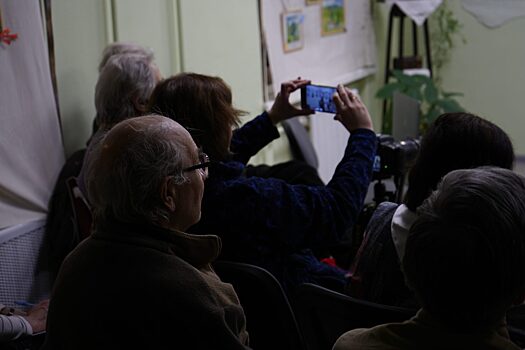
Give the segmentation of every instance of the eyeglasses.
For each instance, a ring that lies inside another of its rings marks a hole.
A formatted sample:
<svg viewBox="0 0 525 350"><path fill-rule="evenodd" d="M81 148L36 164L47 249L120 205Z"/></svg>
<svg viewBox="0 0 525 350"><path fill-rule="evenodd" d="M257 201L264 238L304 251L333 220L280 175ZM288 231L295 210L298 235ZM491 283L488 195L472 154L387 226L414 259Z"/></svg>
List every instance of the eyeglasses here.
<svg viewBox="0 0 525 350"><path fill-rule="evenodd" d="M193 171L194 170L201 169L205 176L208 176L208 167L209 167L211 163L209 158L207 154L201 152L199 155L199 159L200 163L183 169L182 171L185 172Z"/></svg>

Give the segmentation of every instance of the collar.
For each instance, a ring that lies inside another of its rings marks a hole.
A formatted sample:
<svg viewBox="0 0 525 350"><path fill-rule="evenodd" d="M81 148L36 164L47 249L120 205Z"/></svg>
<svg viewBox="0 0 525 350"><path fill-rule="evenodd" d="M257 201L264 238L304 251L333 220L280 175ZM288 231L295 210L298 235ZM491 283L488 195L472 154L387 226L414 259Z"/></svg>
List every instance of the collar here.
<svg viewBox="0 0 525 350"><path fill-rule="evenodd" d="M123 242L153 248L168 254L172 254L181 258L197 268L199 268L211 263L217 258L222 248L222 244L220 238L215 235L195 235L176 230L167 229L151 224L133 224L114 221L107 224L93 232L92 237L96 239Z"/></svg>
<svg viewBox="0 0 525 350"><path fill-rule="evenodd" d="M396 249L399 260L402 261L405 251L406 243L410 229L417 217L417 214L409 209L405 204L401 204L396 210L393 216L391 226L391 231L392 239Z"/></svg>

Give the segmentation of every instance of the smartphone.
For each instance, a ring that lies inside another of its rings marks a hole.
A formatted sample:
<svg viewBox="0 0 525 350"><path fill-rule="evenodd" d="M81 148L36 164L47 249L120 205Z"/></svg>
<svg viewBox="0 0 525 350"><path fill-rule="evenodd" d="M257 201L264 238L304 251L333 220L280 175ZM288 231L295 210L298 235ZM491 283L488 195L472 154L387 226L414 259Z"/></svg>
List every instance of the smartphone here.
<svg viewBox="0 0 525 350"><path fill-rule="evenodd" d="M337 90L336 87L323 86L310 84L305 86L306 87L301 88L301 105L303 109L308 108L314 110L318 112L333 113L337 113L336 107L332 97Z"/></svg>

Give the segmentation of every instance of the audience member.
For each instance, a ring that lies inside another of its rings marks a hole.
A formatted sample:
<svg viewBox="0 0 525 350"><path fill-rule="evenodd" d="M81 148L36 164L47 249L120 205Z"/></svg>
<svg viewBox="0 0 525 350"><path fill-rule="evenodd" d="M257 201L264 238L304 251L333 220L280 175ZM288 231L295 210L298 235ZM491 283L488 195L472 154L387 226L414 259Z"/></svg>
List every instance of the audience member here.
<svg viewBox="0 0 525 350"><path fill-rule="evenodd" d="M75 152L67 159L58 176L49 204L49 212L47 216L46 227L46 238L49 243L50 251L50 258L51 270L56 272L65 257L79 242L81 238L79 233L76 230L73 221L73 211L66 184L66 180L79 175L85 157L86 147ZM98 68L99 74L110 58L116 55L127 54L131 54L143 56L147 62L153 63L154 55L152 50L133 43L120 42L116 42L107 46L104 50ZM98 117L94 117L93 123L92 134L88 140L87 145L98 129Z"/></svg>
<svg viewBox="0 0 525 350"><path fill-rule="evenodd" d="M224 243L221 259L251 263L267 269L281 282L287 292L304 282L310 282L341 290L346 281L346 271L323 263L313 254L312 249L321 249L340 240L348 228L352 227L360 211L370 182L373 160L377 145L369 113L358 97L340 85L334 99L339 110L335 117L351 134L343 158L337 167L331 181L325 186L292 185L280 179L242 176L248 159L280 135L275 125L282 120L313 111L296 109L289 102L289 94L310 83L299 79L282 84L281 90L269 112L265 112L232 133L232 128L239 124L239 111L232 106L231 90L221 78L189 73L183 73L167 79L159 84L152 95L152 111L174 119L189 130L198 146L211 156L212 163L204 194L202 220L189 231L200 234L211 232L219 234Z"/></svg>
<svg viewBox="0 0 525 350"><path fill-rule="evenodd" d="M135 54L127 54L125 55L115 55L109 58L101 72L95 88L95 104L97 115L98 130L93 136L88 147L81 170L78 177L78 185L83 194L86 195L85 170L89 165L91 149L95 146L107 131L120 121L130 118L145 115L151 94L156 85L162 78L159 70L150 56Z"/></svg>
<svg viewBox="0 0 525 350"><path fill-rule="evenodd" d="M215 235L192 235L183 232L199 220L201 213L200 207L208 165L206 156L201 154L187 131L176 122L160 116L145 116L126 120L113 127L94 149L87 173L87 187L95 218L95 229L92 235L78 245L62 264L51 298L45 349L168 349L182 347L197 349L245 349L248 341L243 311L231 284L222 283L209 265L220 253L221 240Z"/></svg>
<svg viewBox="0 0 525 350"><path fill-rule="evenodd" d="M32 307L26 312L18 309L6 307L0 303L0 343L3 343L19 339L25 336L31 336L45 330L48 310L49 300L44 300Z"/></svg>
<svg viewBox="0 0 525 350"><path fill-rule="evenodd" d="M333 350L357 349L520 349L510 341L505 325L505 312L511 305L522 303L525 298L525 179L509 170L500 168L479 168L467 170L457 170L446 175L438 189L417 210L418 215L410 230L403 259L403 269L407 281L421 302L422 307L415 317L403 323L381 325L370 329L356 329L348 332L338 338Z"/></svg>
<svg viewBox="0 0 525 350"><path fill-rule="evenodd" d="M419 154L409 174L407 192L403 204L385 202L378 206L367 227L364 239L351 268L352 276L347 287L349 295L378 303L417 308L418 306L412 292L406 287L400 264L405 248L405 244L410 227L417 217L416 210L435 188L442 177L452 170L472 168L485 165L491 165L509 169L513 167L514 155L512 143L506 133L496 125L477 116L467 113L450 113L439 116L423 137Z"/></svg>
<svg viewBox="0 0 525 350"><path fill-rule="evenodd" d="M102 56L98 68L98 72L100 73L106 64L109 59L114 56L122 54L137 54L146 57L149 62L154 62L154 53L152 49L147 47L142 46L132 42L114 42L105 47L102 53Z"/></svg>

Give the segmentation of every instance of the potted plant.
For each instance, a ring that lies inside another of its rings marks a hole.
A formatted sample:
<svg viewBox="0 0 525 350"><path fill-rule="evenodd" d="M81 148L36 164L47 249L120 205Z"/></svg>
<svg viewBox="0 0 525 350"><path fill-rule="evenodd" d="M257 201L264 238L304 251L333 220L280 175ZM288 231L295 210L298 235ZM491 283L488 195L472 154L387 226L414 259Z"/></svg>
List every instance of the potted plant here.
<svg viewBox="0 0 525 350"><path fill-rule="evenodd" d="M431 123L441 114L449 112L458 112L464 110L454 97L464 95L456 92L446 92L436 86L435 82L429 77L424 75L407 75L399 70L392 70L394 81L389 83L384 86L377 92L376 97L383 99L387 99L389 103L386 114L383 121L383 133L391 133L392 120L392 100L393 96L396 91L407 95L415 99L420 102L420 133L423 134L430 123Z"/></svg>

